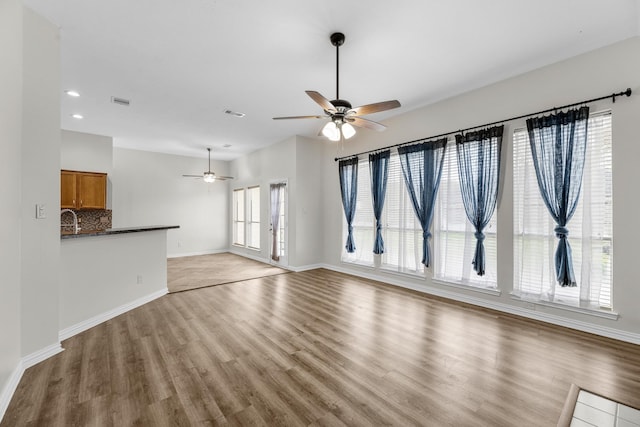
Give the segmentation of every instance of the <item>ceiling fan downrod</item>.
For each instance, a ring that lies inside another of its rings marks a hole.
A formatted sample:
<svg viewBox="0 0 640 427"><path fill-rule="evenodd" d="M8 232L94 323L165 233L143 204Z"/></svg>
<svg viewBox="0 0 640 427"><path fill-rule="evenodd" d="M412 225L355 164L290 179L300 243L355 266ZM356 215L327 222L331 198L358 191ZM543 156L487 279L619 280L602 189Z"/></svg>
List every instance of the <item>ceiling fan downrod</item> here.
<svg viewBox="0 0 640 427"><path fill-rule="evenodd" d="M340 32L335 32L330 37L331 44L336 47L336 100L340 100L339 93L339 47L344 44L345 39L345 35Z"/></svg>

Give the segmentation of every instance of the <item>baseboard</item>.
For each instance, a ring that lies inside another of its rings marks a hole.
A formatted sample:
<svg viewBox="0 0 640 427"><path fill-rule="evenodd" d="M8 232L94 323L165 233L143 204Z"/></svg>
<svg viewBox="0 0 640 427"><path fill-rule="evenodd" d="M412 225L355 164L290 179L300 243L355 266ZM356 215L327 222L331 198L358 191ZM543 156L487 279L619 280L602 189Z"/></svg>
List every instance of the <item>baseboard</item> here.
<svg viewBox="0 0 640 427"><path fill-rule="evenodd" d="M20 359L17 365L12 372L0 395L0 421L2 420L6 411L15 392L24 373L27 369L48 358L63 351L60 343L56 343L28 355Z"/></svg>
<svg viewBox="0 0 640 427"><path fill-rule="evenodd" d="M277 264L273 264L267 259L262 258L246 253L231 249L227 252L240 256L260 262L269 265L287 270L295 272L300 272L320 268L324 268L326 264L315 264L303 266L282 266Z"/></svg>
<svg viewBox="0 0 640 427"><path fill-rule="evenodd" d="M190 256L194 256L207 255L228 252L227 248L220 250L213 250L201 251L193 252L181 253L167 254L167 258L177 258Z"/></svg>
<svg viewBox="0 0 640 427"><path fill-rule="evenodd" d="M640 334L625 331L552 314L537 311L472 296L426 286L417 286L399 279L391 278L327 264L322 264L317 267L385 283L448 299L519 316L522 317L597 335L634 344L640 344Z"/></svg>
<svg viewBox="0 0 640 427"><path fill-rule="evenodd" d="M11 374L0 395L0 421L2 421L7 409L20 381L25 369L24 368L21 359Z"/></svg>
<svg viewBox="0 0 640 427"><path fill-rule="evenodd" d="M288 267L288 269L294 272L300 272L317 269L320 268L327 268L326 265L322 264L310 264L312 265L308 265L296 267Z"/></svg>
<svg viewBox="0 0 640 427"><path fill-rule="evenodd" d="M52 356L61 352L64 350L59 342L58 342L28 355L22 358L21 362L23 370L25 370L47 359Z"/></svg>
<svg viewBox="0 0 640 427"><path fill-rule="evenodd" d="M65 340L77 334L100 324L117 316L161 297L167 294L168 290L166 288L161 290L137 299L131 302L127 303L101 314L76 324L64 329L59 332L59 341Z"/></svg>
<svg viewBox="0 0 640 427"><path fill-rule="evenodd" d="M230 248L227 252L250 259L254 260L265 264L272 265L269 261L269 259L262 258L258 256L253 255L249 253L243 252L234 249L234 248ZM283 268L287 268L285 267L280 267Z"/></svg>

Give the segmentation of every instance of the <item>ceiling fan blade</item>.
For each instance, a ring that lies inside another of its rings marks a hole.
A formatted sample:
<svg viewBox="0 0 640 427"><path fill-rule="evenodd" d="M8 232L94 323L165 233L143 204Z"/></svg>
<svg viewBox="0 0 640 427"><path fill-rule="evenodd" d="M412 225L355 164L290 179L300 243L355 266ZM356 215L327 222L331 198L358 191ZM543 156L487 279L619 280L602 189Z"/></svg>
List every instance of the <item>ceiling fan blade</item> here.
<svg viewBox="0 0 640 427"><path fill-rule="evenodd" d="M216 180L225 180L234 179L234 177L224 176L217 176L216 174Z"/></svg>
<svg viewBox="0 0 640 427"><path fill-rule="evenodd" d="M201 175L181 175L184 177L202 178L204 177Z"/></svg>
<svg viewBox="0 0 640 427"><path fill-rule="evenodd" d="M274 117L273 120L293 119L309 119L313 118L318 119L324 118L327 116L309 115L307 116L298 116L278 117Z"/></svg>
<svg viewBox="0 0 640 427"><path fill-rule="evenodd" d="M314 91L305 91L309 97L310 97L319 105L326 111L334 113L337 112L336 108L331 102L318 92Z"/></svg>
<svg viewBox="0 0 640 427"><path fill-rule="evenodd" d="M366 128L373 130L380 131L384 131L386 128L386 126L376 122L359 117L345 117L345 120L355 126Z"/></svg>
<svg viewBox="0 0 640 427"><path fill-rule="evenodd" d="M387 101L370 104L365 105L353 108L346 113L349 115L365 115L397 108L401 106L400 102L396 100L390 100L392 101Z"/></svg>

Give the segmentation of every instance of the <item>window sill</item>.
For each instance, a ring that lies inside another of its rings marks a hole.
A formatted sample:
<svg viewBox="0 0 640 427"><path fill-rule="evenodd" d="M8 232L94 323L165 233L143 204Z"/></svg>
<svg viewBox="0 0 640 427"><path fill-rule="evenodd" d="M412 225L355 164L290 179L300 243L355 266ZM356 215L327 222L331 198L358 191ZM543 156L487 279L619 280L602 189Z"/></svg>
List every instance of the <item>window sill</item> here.
<svg viewBox="0 0 640 427"><path fill-rule="evenodd" d="M489 295L496 296L501 296L501 290L494 288L488 288L478 287L470 285L466 285L462 283L454 282L447 281L442 279L435 279L434 277L433 282L435 284L461 289L468 290Z"/></svg>
<svg viewBox="0 0 640 427"><path fill-rule="evenodd" d="M405 271L401 271L387 267L381 266L379 269L380 272L403 277L408 278L425 280L425 272L417 272Z"/></svg>
<svg viewBox="0 0 640 427"><path fill-rule="evenodd" d="M537 305L545 306L563 310L598 317L613 320L618 320L619 314L613 311L596 307L581 307L558 302L548 301L533 299L521 296L515 293L510 293L512 299Z"/></svg>
<svg viewBox="0 0 640 427"><path fill-rule="evenodd" d="M375 268L374 264L370 264L362 262L349 261L341 260L341 264L351 266L361 267L374 270L373 269Z"/></svg>

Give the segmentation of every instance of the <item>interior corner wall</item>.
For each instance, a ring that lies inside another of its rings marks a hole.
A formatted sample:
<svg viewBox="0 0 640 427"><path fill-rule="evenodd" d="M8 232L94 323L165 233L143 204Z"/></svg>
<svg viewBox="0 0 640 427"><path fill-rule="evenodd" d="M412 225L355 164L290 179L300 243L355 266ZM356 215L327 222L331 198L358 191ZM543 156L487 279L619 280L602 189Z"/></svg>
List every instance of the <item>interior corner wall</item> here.
<svg viewBox="0 0 640 427"><path fill-rule="evenodd" d="M59 173L60 139L60 52L58 28L25 6L23 17L23 38L22 125L21 214L20 230L21 234L20 254L21 276L21 324L22 328L21 353L23 357L52 345L58 344L58 308L60 245L59 213L60 199ZM46 216L36 220L36 204L44 205Z"/></svg>
<svg viewBox="0 0 640 427"><path fill-rule="evenodd" d="M317 265L323 262L324 235L323 177L324 169L320 160L324 151L324 145L328 145L325 139L315 139L297 136L296 147L296 207L295 211L296 225L294 236L296 245L295 266L301 268L306 268Z"/></svg>
<svg viewBox="0 0 640 427"><path fill-rule="evenodd" d="M549 319L595 332L623 337L640 342L640 312L637 308L640 297L636 267L640 230L637 226L637 218L640 207L637 185L640 180L638 130L640 109L640 37L630 39L476 90L415 110L400 114L384 122L389 127L384 133L360 132L345 147L345 156L507 118L596 97L631 88L633 96L618 98L614 104L609 99L592 104L591 111L611 109L613 141L613 308L620 314L618 321L515 300L510 295L513 285L512 207L513 195L511 171L513 129L526 126L524 120L506 123L503 144L503 162L507 162L497 207L498 231L498 287L503 291L499 297L440 285L431 280L431 271L423 280L404 275L376 272L376 278L431 293L446 294L453 298L524 314L534 318ZM342 263L340 259L343 243L343 216L334 148L324 149L325 223L325 262L337 269L363 275L371 275L369 270Z"/></svg>
<svg viewBox="0 0 640 427"><path fill-rule="evenodd" d="M234 252L269 262L270 252L270 235L269 228L270 222L269 189L270 183L287 181L288 207L287 205L288 231L287 241L288 247L288 266L298 266L296 243L297 220L296 216L297 202L296 149L297 140L294 136L283 141L253 152L234 160L230 161L230 173L235 179L230 181L229 204L229 218L232 218L231 208L234 189L260 186L260 204L261 208L260 221L260 250L233 246L231 240L229 244ZM232 239L232 220L228 226L230 239Z"/></svg>
<svg viewBox="0 0 640 427"><path fill-rule="evenodd" d="M21 345L20 244L21 202L20 189L21 184L22 96L22 80L23 8L21 0L1 0L0 5L0 79L0 147L0 195L2 199L0 206L0 326L0 392L0 397L6 394L12 374L19 365L21 354Z"/></svg>
<svg viewBox="0 0 640 427"><path fill-rule="evenodd" d="M167 252L170 257L213 253L227 250L229 243L229 197L229 181L219 181L209 184L200 179L182 177L183 174L202 174L207 167L207 159L173 155L120 148L115 147L113 151L113 167L110 181L112 185L112 211L114 228L156 225L179 225L179 229L167 230ZM225 161L211 161L211 168L215 173L224 176L229 175L229 163Z"/></svg>

